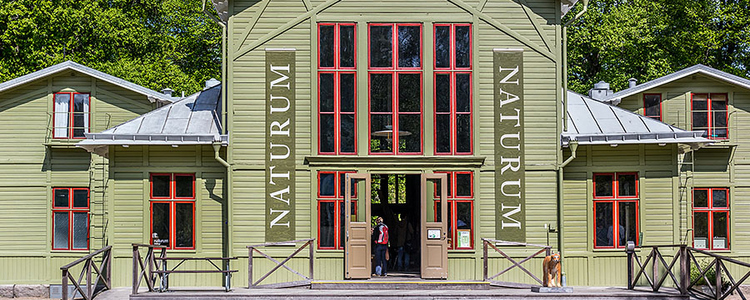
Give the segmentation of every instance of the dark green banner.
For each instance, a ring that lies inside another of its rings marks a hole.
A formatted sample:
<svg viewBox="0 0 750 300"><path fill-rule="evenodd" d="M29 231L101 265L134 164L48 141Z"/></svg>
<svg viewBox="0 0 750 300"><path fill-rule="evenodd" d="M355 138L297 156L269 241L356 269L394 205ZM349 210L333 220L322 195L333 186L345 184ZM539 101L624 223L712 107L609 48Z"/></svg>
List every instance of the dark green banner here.
<svg viewBox="0 0 750 300"><path fill-rule="evenodd" d="M274 50L266 49L266 123L266 132L265 139L266 143L265 192L265 238L266 242L275 242L295 240L295 151L295 121L295 51L287 49Z"/></svg>
<svg viewBox="0 0 750 300"><path fill-rule="evenodd" d="M523 51L519 49L495 49L493 58L494 64L494 113L495 135L495 191L496 239L515 242L526 242L524 162L523 77Z"/></svg>

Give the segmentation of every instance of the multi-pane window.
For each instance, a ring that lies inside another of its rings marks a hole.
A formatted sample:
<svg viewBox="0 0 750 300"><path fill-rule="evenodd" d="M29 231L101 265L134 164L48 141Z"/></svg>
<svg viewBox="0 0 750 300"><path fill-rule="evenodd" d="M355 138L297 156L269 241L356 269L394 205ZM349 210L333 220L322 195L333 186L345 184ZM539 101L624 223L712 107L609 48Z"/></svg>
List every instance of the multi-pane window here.
<svg viewBox="0 0 750 300"><path fill-rule="evenodd" d="M662 120L661 111L661 94L644 94L644 116L655 119L660 121Z"/></svg>
<svg viewBox="0 0 750 300"><path fill-rule="evenodd" d="M318 27L318 93L319 154L356 154L356 37L354 24L330 24L320 23Z"/></svg>
<svg viewBox="0 0 750 300"><path fill-rule="evenodd" d="M53 188L53 194L52 217L53 227L52 250L89 250L89 188Z"/></svg>
<svg viewBox="0 0 750 300"><path fill-rule="evenodd" d="M727 188L693 188L693 230L694 238L693 244L694 248L716 250L729 249L729 193Z"/></svg>
<svg viewBox="0 0 750 300"><path fill-rule="evenodd" d="M473 211L473 172L435 172L447 174L448 195L445 202L448 206L448 245L449 249L474 249L473 230L473 222L474 218ZM436 183L434 198L435 196L434 208L438 221L440 221L441 202L439 200L439 187Z"/></svg>
<svg viewBox="0 0 750 300"><path fill-rule="evenodd" d="M170 249L195 249L195 174L166 173L151 173L150 178L151 244L166 246Z"/></svg>
<svg viewBox="0 0 750 300"><path fill-rule="evenodd" d="M85 138L84 134L89 132L89 123L90 119L89 115L90 95L86 93L64 92L54 93L53 138Z"/></svg>
<svg viewBox="0 0 750 300"><path fill-rule="evenodd" d="M595 218L594 231L594 248L624 248L629 240L638 244L638 204L639 194L638 177L636 173L602 173L594 175L594 214Z"/></svg>
<svg viewBox="0 0 750 300"><path fill-rule="evenodd" d="M471 25L467 24L438 24L434 27L435 49L435 58L434 62L435 72L435 150L436 154L472 154L472 73L471 54L472 50Z"/></svg>
<svg viewBox="0 0 750 300"><path fill-rule="evenodd" d="M705 94L692 94L692 99L691 103L692 111L692 130L705 130L704 137L715 139L724 139L728 138L728 122L727 99L727 94L719 94L715 93Z"/></svg>
<svg viewBox="0 0 750 300"><path fill-rule="evenodd" d="M377 154L422 154L422 72L423 68L422 55L422 24L370 24L368 30L368 73L369 101L370 153Z"/></svg>
<svg viewBox="0 0 750 300"><path fill-rule="evenodd" d="M318 249L343 249L345 245L345 198L344 200L345 191L346 173L352 172L334 171L322 171L318 173ZM357 206L355 185L353 183L352 188L352 221L356 221L356 212Z"/></svg>

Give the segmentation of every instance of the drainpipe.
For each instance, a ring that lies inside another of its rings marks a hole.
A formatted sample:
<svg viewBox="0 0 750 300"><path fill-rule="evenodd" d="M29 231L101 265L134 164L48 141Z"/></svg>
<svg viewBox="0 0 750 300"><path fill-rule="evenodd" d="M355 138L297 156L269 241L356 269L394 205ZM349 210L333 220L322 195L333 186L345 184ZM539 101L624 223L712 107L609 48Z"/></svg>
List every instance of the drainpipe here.
<svg viewBox="0 0 750 300"><path fill-rule="evenodd" d="M224 194L226 197L225 201L226 207L226 219L223 224L226 231L226 248L224 252L225 257L231 257L233 253L232 248L232 235L230 230L232 223L230 223L232 211L232 194L231 190L232 182L231 165L219 155L222 145L221 141L214 141L212 145L214 150L214 159L226 168L226 184L222 186ZM228 265L223 267L228 270Z"/></svg>
<svg viewBox="0 0 750 300"><path fill-rule="evenodd" d="M564 173L563 168L577 157L578 142L574 140L569 142L569 147L571 151L571 156L558 166L557 173L557 185L558 189L557 196L557 213L558 211L557 220L557 246L560 256L562 262L563 256L563 221L562 223L563 215L563 177Z"/></svg>

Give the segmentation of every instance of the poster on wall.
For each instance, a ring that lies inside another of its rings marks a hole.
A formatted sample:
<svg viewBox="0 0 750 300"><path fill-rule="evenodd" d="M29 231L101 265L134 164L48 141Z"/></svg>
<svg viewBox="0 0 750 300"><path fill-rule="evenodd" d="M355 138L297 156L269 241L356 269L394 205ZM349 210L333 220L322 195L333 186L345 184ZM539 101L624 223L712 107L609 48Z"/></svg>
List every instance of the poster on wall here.
<svg viewBox="0 0 750 300"><path fill-rule="evenodd" d="M266 153L265 160L265 242L278 242L295 240L295 183L295 120L295 49L266 49L265 56L266 63L265 86L266 90L265 101L266 105L265 128Z"/></svg>
<svg viewBox="0 0 750 300"><path fill-rule="evenodd" d="M494 109L495 141L495 216L496 239L506 241L526 243L525 212L524 151L523 88L523 49L494 49L493 58Z"/></svg>

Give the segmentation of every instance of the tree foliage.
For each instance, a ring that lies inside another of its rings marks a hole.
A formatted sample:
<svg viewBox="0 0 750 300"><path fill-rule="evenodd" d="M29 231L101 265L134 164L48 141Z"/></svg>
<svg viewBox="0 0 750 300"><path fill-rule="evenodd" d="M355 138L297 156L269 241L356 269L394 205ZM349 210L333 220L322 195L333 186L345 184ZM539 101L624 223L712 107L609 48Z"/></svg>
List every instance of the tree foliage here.
<svg viewBox="0 0 750 300"><path fill-rule="evenodd" d="M68 60L85 65L155 90L167 88L190 93L200 90L204 81L210 78L220 78L221 56L221 28L201 12L201 0L0 0L0 83Z"/></svg>
<svg viewBox="0 0 750 300"><path fill-rule="evenodd" d="M569 89L582 93L592 88L594 83L603 80L609 82L613 90L620 90L627 87L627 80L632 77L643 83L696 64L704 64L743 77L750 77L750 0L592 0L588 11L579 21L568 28ZM565 17L571 17L582 9L580 4Z"/></svg>

